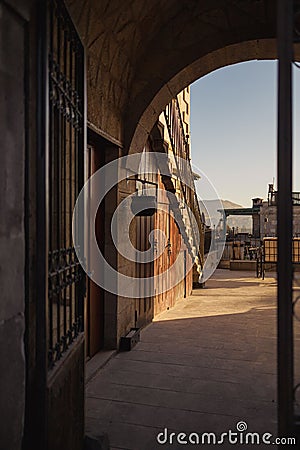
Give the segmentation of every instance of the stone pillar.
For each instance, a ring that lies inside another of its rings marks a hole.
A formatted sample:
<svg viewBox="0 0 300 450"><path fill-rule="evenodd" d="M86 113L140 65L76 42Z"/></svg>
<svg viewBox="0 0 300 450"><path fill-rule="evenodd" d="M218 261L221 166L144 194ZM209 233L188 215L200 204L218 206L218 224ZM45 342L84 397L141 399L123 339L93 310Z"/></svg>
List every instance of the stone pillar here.
<svg viewBox="0 0 300 450"><path fill-rule="evenodd" d="M252 234L254 238L259 238L261 237L260 220L260 212L263 202L264 201L260 198L253 198L252 201L252 207L254 211L252 215Z"/></svg>
<svg viewBox="0 0 300 450"><path fill-rule="evenodd" d="M227 225L227 216L225 212L222 213L223 217L223 230L222 237L224 241L226 241L226 237Z"/></svg>
<svg viewBox="0 0 300 450"><path fill-rule="evenodd" d="M252 216L252 234L254 238L260 238L260 214L258 213L253 213Z"/></svg>

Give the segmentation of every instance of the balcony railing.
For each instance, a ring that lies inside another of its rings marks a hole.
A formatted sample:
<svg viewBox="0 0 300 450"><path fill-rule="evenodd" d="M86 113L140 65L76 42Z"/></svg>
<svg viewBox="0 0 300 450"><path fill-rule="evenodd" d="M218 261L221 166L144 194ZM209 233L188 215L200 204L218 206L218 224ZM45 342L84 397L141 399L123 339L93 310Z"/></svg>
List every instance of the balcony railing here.
<svg viewBox="0 0 300 450"><path fill-rule="evenodd" d="M169 141L171 145L173 155L177 174L184 203L189 208L186 208L188 220L194 246L197 247L197 235L201 234L204 225L203 223L195 188L193 172L191 167L189 149L189 144L184 129L178 98L176 96L167 106L164 112L165 121L167 126ZM197 254L193 256L198 256L200 260L200 266L203 267L203 255L199 248L197 248ZM195 223L192 219L192 213L196 221L198 230L195 229Z"/></svg>

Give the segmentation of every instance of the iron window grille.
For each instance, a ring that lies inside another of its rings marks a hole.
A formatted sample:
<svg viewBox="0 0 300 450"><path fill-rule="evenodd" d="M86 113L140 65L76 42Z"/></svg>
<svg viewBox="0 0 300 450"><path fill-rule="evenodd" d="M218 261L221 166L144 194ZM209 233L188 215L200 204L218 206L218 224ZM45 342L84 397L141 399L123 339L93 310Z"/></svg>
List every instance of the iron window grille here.
<svg viewBox="0 0 300 450"><path fill-rule="evenodd" d="M84 125L84 50L80 40L63 2L59 0L51 0L49 4L48 23L48 80L49 86L48 149L48 243L48 369L51 369L76 338L83 329L83 302L85 277L76 255L72 240L72 216L75 202L83 183Z"/></svg>

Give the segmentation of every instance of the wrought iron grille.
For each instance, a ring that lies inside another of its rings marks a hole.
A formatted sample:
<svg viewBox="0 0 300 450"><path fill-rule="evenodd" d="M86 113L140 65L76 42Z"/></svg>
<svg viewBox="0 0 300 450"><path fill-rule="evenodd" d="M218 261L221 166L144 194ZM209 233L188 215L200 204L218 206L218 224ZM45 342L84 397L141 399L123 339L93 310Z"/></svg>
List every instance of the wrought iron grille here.
<svg viewBox="0 0 300 450"><path fill-rule="evenodd" d="M48 249L48 366L50 370L74 340L83 329L83 316L84 276L72 243L72 214L77 196L83 184L84 124L83 118L84 114L84 54L83 47L70 18L66 8L61 0L51 0L49 4L48 25L49 109L49 156L48 160L49 200L48 220L49 224Z"/></svg>

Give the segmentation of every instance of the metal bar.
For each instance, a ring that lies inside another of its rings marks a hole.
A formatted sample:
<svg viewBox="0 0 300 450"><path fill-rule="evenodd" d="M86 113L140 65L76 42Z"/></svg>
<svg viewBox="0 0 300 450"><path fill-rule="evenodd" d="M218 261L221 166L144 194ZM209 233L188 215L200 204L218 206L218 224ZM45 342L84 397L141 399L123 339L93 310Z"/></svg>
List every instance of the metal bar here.
<svg viewBox="0 0 300 450"><path fill-rule="evenodd" d="M54 172L53 170L54 146L53 135L52 133L48 136L50 137L49 148L49 202L50 200L49 209L49 253L49 265L53 264L52 252L53 248L53 225L52 221L53 201L54 197L53 192L53 176ZM51 286L48 286L51 292L49 296L48 304L49 324L49 332L48 353L49 365L52 365L53 359L53 290ZM50 22L49 27L50 52L51 58L51 64L50 71L54 71L53 64L53 45L54 13L52 7L49 12L49 18ZM50 109L49 120L49 129L52 130L54 125L54 119L55 115L54 110L55 106L54 105L53 99L52 97L49 105ZM53 94L53 86L51 86L52 92Z"/></svg>
<svg viewBox="0 0 300 450"><path fill-rule="evenodd" d="M64 219L63 228L64 233L63 239L64 255L64 264L65 268L63 278L65 286L63 292L63 322L64 338L63 336L64 344L64 349L66 349L67 343L66 337L67 333L67 289L66 285L67 279L67 269L66 271L67 263L67 170L66 166L67 142L67 121L66 110L63 116L63 131L62 135L63 145L63 156L62 160L63 166L63 215ZM67 40L67 33L64 29L63 36L64 44L63 49L64 75L67 80L67 49L68 45ZM65 86L66 91L68 86Z"/></svg>
<svg viewBox="0 0 300 450"><path fill-rule="evenodd" d="M84 159L85 149L87 145L86 136L86 97L85 92L86 88L85 83L86 78L85 67L86 67L85 60L84 48L79 44L78 73L78 79L77 92L79 93L81 105L79 103L79 109L81 110L81 114L79 126L78 158L78 189L77 196L80 191L84 183ZM79 289L77 317L79 320L79 330L81 333L84 329L84 299L86 292L86 278L80 265L78 266L79 284ZM84 236L85 232L84 229L81 241L84 242Z"/></svg>
<svg viewBox="0 0 300 450"><path fill-rule="evenodd" d="M72 250L71 252L72 244L72 224L71 217L73 205L72 202L72 177L73 173L72 160L73 134L73 130L72 123L70 123L69 128L70 132L69 137L69 213L70 217L69 224L69 262L72 258ZM69 288L69 327L68 325L69 331L69 343L73 342L72 341L72 305L73 297L72 293L73 289L72 284ZM71 40L70 45L70 57L69 80L71 85L71 89L73 89L73 46ZM71 118L72 120L73 111L70 105L70 110ZM72 271L70 268L69 274L70 279L72 275Z"/></svg>
<svg viewBox="0 0 300 450"><path fill-rule="evenodd" d="M30 336L32 331L32 327L30 297L30 277L31 273L30 262L31 258L30 249L30 200L30 169L31 154L30 156L29 119L30 114L29 107L30 79L30 66L29 58L25 58L24 62L25 66L24 71L25 117L24 126L25 124L25 166L24 201L25 212L24 217L25 247L25 328L24 339L25 361L29 361L30 357L33 352L32 346L30 344ZM25 380L25 399L24 422L24 432L22 442L22 449L26 450L30 445L29 441L34 429L34 418L33 386L32 378L30 375L31 370L28 363L26 365ZM29 26L25 26L24 31L25 44L24 49L26 55L30 55L29 34Z"/></svg>
<svg viewBox="0 0 300 450"><path fill-rule="evenodd" d="M293 0L278 0L277 4L278 56L279 61L278 70L278 152L277 156L278 194L277 220L278 232L278 263L277 267L278 285L278 413L278 430L279 436L286 436L291 435L293 427L293 326L292 295L292 168L292 87L291 68L293 57Z"/></svg>
<svg viewBox="0 0 300 450"><path fill-rule="evenodd" d="M79 143L79 130L78 132L79 122L75 127L74 151L74 174L75 172L74 181L74 202L72 205L72 209L76 201L76 197L79 192L78 174L79 176L79 153L78 149ZM78 289L78 283L75 284L74 295L73 321L75 337L77 336L77 326L76 326L78 314L78 298L79 294ZM78 110L78 72L79 68L78 57L78 47L75 50L75 59L74 63L75 67L75 79L76 101L76 106ZM76 279L78 269L76 268L74 275ZM74 253L74 259L76 256Z"/></svg>
<svg viewBox="0 0 300 450"><path fill-rule="evenodd" d="M60 269L61 263L61 192L62 183L61 180L61 133L61 120L60 101L57 109L57 130L51 130L53 134L57 131L56 149L54 150L57 152L56 167L57 172L56 174L57 180L52 180L57 182L56 201L56 215L57 238L56 247L58 251L57 265L58 265L57 269ZM61 351L60 334L60 321L61 323L60 315L61 289L58 289L56 300L56 315L57 313L56 322L56 359L60 358ZM61 20L58 12L57 19L57 60L58 68L62 67L61 66ZM57 285L60 286L61 280L61 276L58 270L57 272Z"/></svg>
<svg viewBox="0 0 300 450"><path fill-rule="evenodd" d="M48 194L47 190L48 180L47 161L48 155L48 59L47 36L47 2L38 2L37 25L37 71L36 75L37 89L36 119L37 141L37 166L36 189L37 195L36 212L37 222L37 245L36 266L37 270L36 277L36 287L37 293L36 312L37 316L36 325L36 383L35 432L32 438L32 448L46 448L47 434L46 418L47 406L47 332L48 319L47 315L48 279L48 231L47 216Z"/></svg>

